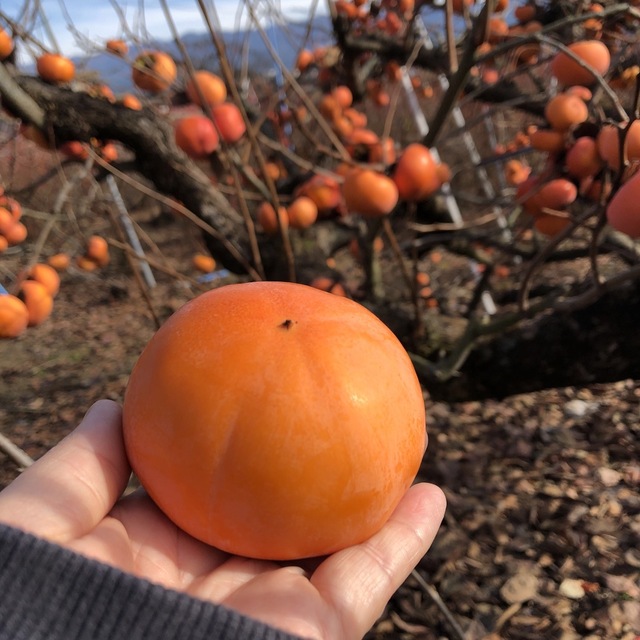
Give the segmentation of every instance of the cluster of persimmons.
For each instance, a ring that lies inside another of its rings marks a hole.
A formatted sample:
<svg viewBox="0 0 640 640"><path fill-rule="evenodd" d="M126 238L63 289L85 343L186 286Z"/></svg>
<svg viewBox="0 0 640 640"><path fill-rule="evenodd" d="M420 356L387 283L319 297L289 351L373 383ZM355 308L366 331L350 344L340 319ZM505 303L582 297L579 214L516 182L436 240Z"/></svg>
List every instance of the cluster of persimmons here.
<svg viewBox="0 0 640 640"><path fill-rule="evenodd" d="M58 253L50 256L45 262L36 262L17 275L10 293L0 286L0 339L19 337L27 328L39 325L49 317L53 309L54 299L59 290L61 281L60 274L69 267L71 260L67 253ZM97 235L88 237L84 253L76 257L76 265L87 272L107 265L110 260L109 247L105 239ZM0 206L0 220L7 210Z"/></svg>

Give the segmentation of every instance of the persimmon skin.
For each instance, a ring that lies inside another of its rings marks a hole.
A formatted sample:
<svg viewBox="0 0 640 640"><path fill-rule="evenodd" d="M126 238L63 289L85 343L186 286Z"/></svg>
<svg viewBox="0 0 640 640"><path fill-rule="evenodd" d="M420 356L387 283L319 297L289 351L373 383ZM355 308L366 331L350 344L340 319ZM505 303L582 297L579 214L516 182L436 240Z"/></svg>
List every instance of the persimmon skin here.
<svg viewBox="0 0 640 640"><path fill-rule="evenodd" d="M123 404L124 441L131 465L151 497L173 522L195 537L226 552L260 559L289 560L328 554L366 540L383 526L416 476L426 445L425 412L421 388L409 357L397 338L378 318L356 302L300 284L272 282L225 285L196 297L175 313L152 338L132 371Z"/></svg>

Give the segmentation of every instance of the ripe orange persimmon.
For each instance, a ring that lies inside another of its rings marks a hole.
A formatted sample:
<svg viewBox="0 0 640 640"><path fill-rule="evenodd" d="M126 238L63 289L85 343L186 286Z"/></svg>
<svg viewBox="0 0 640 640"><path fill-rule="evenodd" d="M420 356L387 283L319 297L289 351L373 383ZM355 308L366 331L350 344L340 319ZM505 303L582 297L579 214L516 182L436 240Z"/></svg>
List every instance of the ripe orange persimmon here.
<svg viewBox="0 0 640 640"><path fill-rule="evenodd" d="M123 57L127 55L128 51L128 46L123 40L119 39L111 39L106 41L105 46L106 50L118 56Z"/></svg>
<svg viewBox="0 0 640 640"><path fill-rule="evenodd" d="M398 188L400 200L416 201L427 198L440 188L441 184L438 174L437 164L428 148L420 143L412 143L405 148L400 157L394 171L392 177Z"/></svg>
<svg viewBox="0 0 640 640"><path fill-rule="evenodd" d="M265 232L270 235L274 235L278 233L280 229L279 223L285 230L289 225L289 220L287 211L285 207L281 206L278 209L278 216L276 216L276 212L272 204L264 200L258 207L257 212L257 219L259 224ZM277 222L279 217L280 223Z"/></svg>
<svg viewBox="0 0 640 640"><path fill-rule="evenodd" d="M109 246L106 240L102 237L98 235L93 235L88 238L85 257L95 262L98 266L103 267L107 265L110 261Z"/></svg>
<svg viewBox="0 0 640 640"><path fill-rule="evenodd" d="M225 102L212 107L212 116L220 136L226 143L233 144L242 138L246 131L246 125L240 110L234 103L229 102Z"/></svg>
<svg viewBox="0 0 640 640"><path fill-rule="evenodd" d="M310 286L325 292L344 297L348 297L344 286L336 278L325 276L319 276L312 279L308 286Z"/></svg>
<svg viewBox="0 0 640 640"><path fill-rule="evenodd" d="M1 232L8 242L9 246L14 246L22 243L27 237L28 231L25 225L19 221L13 221L12 224L5 228Z"/></svg>
<svg viewBox="0 0 640 640"><path fill-rule="evenodd" d="M550 129L534 129L529 135L529 137L532 148L550 153L557 153L563 151L565 147L565 136L564 132Z"/></svg>
<svg viewBox="0 0 640 640"><path fill-rule="evenodd" d="M616 230L626 234L633 238L640 238L640 173L636 173L624 183L612 197L607 207L606 214L608 223Z"/></svg>
<svg viewBox="0 0 640 640"><path fill-rule="evenodd" d="M138 55L135 60L132 69L132 79L135 85L141 89L154 93L159 93L169 88L175 80L177 73L177 67L172 57L167 53L160 51L147 51Z"/></svg>
<svg viewBox="0 0 640 640"><path fill-rule="evenodd" d="M540 233L547 236L552 237L558 234L570 225L571 221L568 215L563 215L544 213L544 212L535 217L534 224L534 228Z"/></svg>
<svg viewBox="0 0 640 640"><path fill-rule="evenodd" d="M215 270L216 266L216 262L214 258L210 255L201 253L196 253L192 259L192 263L195 269L204 273L209 273Z"/></svg>
<svg viewBox="0 0 640 640"><path fill-rule="evenodd" d="M363 541L381 529L414 479L421 462L426 441L424 400L418 379L406 351L389 328L361 304L298 283L256 282L222 286L192 300L171 316L146 346L131 374L124 399L123 424L125 446L132 467L153 500L171 520L194 537L227 552L255 558L287 560L324 555Z"/></svg>
<svg viewBox="0 0 640 640"><path fill-rule="evenodd" d="M595 83L596 78L592 72L580 64L563 51L559 51L551 62L551 71L558 80L560 84L565 86L582 85L589 86ZM600 75L604 75L609 69L611 58L609 50L605 44L599 40L584 40L568 44L568 49L579 59L590 66Z"/></svg>
<svg viewBox="0 0 640 640"><path fill-rule="evenodd" d="M29 270L27 274L28 279L38 282L44 286L50 296L55 297L59 291L60 283L60 277L55 269L48 264L42 263L35 263Z"/></svg>
<svg viewBox="0 0 640 640"><path fill-rule="evenodd" d="M52 267L58 272L65 271L69 267L70 261L69 256L65 253L60 253L50 256L47 260L47 264Z"/></svg>
<svg viewBox="0 0 640 640"><path fill-rule="evenodd" d="M305 71L310 65L314 63L315 59L313 52L312 52L303 48L298 55L296 61L296 68L301 72Z"/></svg>
<svg viewBox="0 0 640 640"><path fill-rule="evenodd" d="M15 296L10 294L0 294L0 339L14 338L18 336L27 328L29 316L27 308L22 300Z"/></svg>
<svg viewBox="0 0 640 640"><path fill-rule="evenodd" d="M398 188L392 179L381 173L371 170L356 167L348 171L344 178L342 191L346 207L351 213L358 213L366 217L381 217L390 213L398 203Z"/></svg>
<svg viewBox="0 0 640 640"><path fill-rule="evenodd" d="M0 234L0 253L4 252L9 246L9 245L8 241L4 235Z"/></svg>
<svg viewBox="0 0 640 640"><path fill-rule="evenodd" d="M574 126L584 122L588 119L589 113L586 103L579 97L575 95L566 93L559 93L550 100L545 107L545 117L553 129L559 131L565 131Z"/></svg>
<svg viewBox="0 0 640 640"><path fill-rule="evenodd" d="M53 298L49 293L44 285L34 280L24 280L21 284L17 297L25 304L28 312L28 326L37 326L46 320L51 314L53 307Z"/></svg>
<svg viewBox="0 0 640 640"><path fill-rule="evenodd" d="M620 169L621 151L621 144L623 129L628 128L624 137L624 150L626 158L630 161L640 160L640 120L634 120L630 125L626 122L622 122L619 126L608 124L603 126L599 132L597 138L597 146L599 154L608 166L616 170Z"/></svg>
<svg viewBox="0 0 640 640"><path fill-rule="evenodd" d="M51 83L64 83L69 82L75 77L75 64L68 58L59 54L49 53L45 53L38 57L36 63L36 68L39 76L44 80Z"/></svg>
<svg viewBox="0 0 640 640"><path fill-rule="evenodd" d="M199 70L194 72L193 77L188 80L185 87L186 94L190 101L198 105L202 106L202 101L200 95L209 106L214 106L223 103L227 97L227 89L223 80L217 75L211 72L204 70Z"/></svg>
<svg viewBox="0 0 640 640"><path fill-rule="evenodd" d="M317 220L318 214L318 207L312 199L306 196L299 196L291 202L287 209L289 223L292 228L301 229L309 227Z"/></svg>
<svg viewBox="0 0 640 640"><path fill-rule="evenodd" d="M306 181L297 189L296 196L304 195L312 199L315 203L318 209L319 215L326 214L339 207L342 203L342 195L339 183L332 177L321 174L317 174Z"/></svg>
<svg viewBox="0 0 640 640"><path fill-rule="evenodd" d="M13 51L14 47L14 43L11 37L4 29L0 28L0 61L5 60Z"/></svg>
<svg viewBox="0 0 640 640"><path fill-rule="evenodd" d="M142 104L138 98L132 94L128 93L123 95L120 101L121 104L126 107L133 110L142 110Z"/></svg>
<svg viewBox="0 0 640 640"><path fill-rule="evenodd" d="M598 152L596 140L591 137L583 136L578 138L568 150L565 157L565 163L567 171L570 175L576 178L584 178L594 176L600 169L603 163Z"/></svg>
<svg viewBox="0 0 640 640"><path fill-rule="evenodd" d="M190 157L196 159L202 159L207 157L217 149L219 145L219 135L213 123L207 116L201 115L191 115L180 119L175 125L175 136L176 144Z"/></svg>

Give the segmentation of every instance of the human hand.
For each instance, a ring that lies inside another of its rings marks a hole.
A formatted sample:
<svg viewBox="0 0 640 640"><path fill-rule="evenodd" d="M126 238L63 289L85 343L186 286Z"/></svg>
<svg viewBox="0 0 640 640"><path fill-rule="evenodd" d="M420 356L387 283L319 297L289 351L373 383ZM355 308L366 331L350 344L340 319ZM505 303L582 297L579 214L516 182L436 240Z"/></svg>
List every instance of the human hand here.
<svg viewBox="0 0 640 640"><path fill-rule="evenodd" d="M444 515L445 499L441 490L431 484L413 485L383 529L367 541L331 555L312 568L309 563L285 564L232 556L196 540L174 525L142 490L120 499L131 473L123 444L120 407L112 401L99 401L89 411L80 426L0 493L0 521L164 586L218 603L293 634L316 639L351 640L364 636L384 609L387 602L431 545Z"/></svg>

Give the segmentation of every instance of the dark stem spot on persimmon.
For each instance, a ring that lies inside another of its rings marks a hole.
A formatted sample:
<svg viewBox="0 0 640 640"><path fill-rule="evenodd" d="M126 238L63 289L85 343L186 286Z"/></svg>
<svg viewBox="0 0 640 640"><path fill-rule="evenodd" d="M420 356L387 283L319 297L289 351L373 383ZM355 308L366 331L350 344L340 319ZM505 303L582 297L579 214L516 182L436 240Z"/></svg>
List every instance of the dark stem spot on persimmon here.
<svg viewBox="0 0 640 640"><path fill-rule="evenodd" d="M284 320L279 326L281 328L287 330L291 329L295 322L294 320L289 319Z"/></svg>

